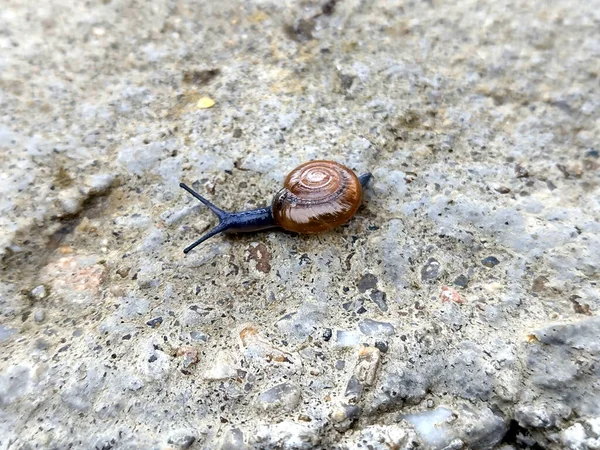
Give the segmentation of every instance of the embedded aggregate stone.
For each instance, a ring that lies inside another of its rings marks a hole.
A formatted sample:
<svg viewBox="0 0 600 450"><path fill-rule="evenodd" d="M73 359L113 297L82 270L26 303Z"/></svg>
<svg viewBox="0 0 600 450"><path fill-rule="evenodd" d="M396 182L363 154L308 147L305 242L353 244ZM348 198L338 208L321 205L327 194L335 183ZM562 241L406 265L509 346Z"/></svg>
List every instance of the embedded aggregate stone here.
<svg viewBox="0 0 600 450"><path fill-rule="evenodd" d="M500 263L500 261L494 256L490 256L485 258L480 262L487 267L492 268Z"/></svg>
<svg viewBox="0 0 600 450"><path fill-rule="evenodd" d="M271 388L259 395L257 401L265 409L275 409L280 408L284 410L290 410L294 408L300 400L300 391L298 387L289 383L282 383Z"/></svg>
<svg viewBox="0 0 600 450"><path fill-rule="evenodd" d="M391 335L395 334L395 329L393 325L389 323L384 322L380 322L370 319L366 319L358 323L359 328L362 333L369 336L376 335Z"/></svg>
<svg viewBox="0 0 600 450"><path fill-rule="evenodd" d="M46 289L44 285L39 285L34 288L30 291L30 295L33 299L37 300L41 300L45 298L48 294Z"/></svg>
<svg viewBox="0 0 600 450"><path fill-rule="evenodd" d="M426 263L421 270L421 278L423 281L435 279L440 275L441 267L440 263L434 258L429 258Z"/></svg>
<svg viewBox="0 0 600 450"><path fill-rule="evenodd" d="M223 0L212 2L154 0L149 8L118 0L95 2L13 0L0 9L0 448L154 448L220 450L289 449L518 449L583 450L600 448L600 290L600 245L598 81L600 10L594 2L507 2L310 0L297 2ZM267 207L292 168L310 159L332 159L373 177L355 217L339 228L315 236L272 229L249 234L215 236L185 256L181 250L218 222L205 206L178 188L183 181L227 211Z"/></svg>
<svg viewBox="0 0 600 450"><path fill-rule="evenodd" d="M40 309L36 309L34 313L34 320L38 323L39 323L43 322L45 318L45 314L44 310Z"/></svg>

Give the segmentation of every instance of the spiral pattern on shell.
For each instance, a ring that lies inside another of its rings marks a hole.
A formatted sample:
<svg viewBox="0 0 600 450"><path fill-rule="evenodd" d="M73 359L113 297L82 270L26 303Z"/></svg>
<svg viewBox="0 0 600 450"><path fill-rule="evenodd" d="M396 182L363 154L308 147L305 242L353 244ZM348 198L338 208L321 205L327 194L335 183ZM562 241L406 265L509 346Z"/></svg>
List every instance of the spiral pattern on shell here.
<svg viewBox="0 0 600 450"><path fill-rule="evenodd" d="M275 195L272 205L273 216L277 224L287 230L302 233L314 233L331 229L348 221L356 212L361 203L362 189L358 178L352 170L338 163L332 161L316 160L301 165L288 174L284 183L284 187Z"/></svg>

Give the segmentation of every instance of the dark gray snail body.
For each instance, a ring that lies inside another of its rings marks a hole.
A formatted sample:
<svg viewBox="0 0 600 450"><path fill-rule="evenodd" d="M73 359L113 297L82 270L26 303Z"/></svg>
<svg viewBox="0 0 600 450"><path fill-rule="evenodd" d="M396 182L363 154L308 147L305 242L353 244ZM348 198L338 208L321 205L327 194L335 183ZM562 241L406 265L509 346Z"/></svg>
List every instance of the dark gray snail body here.
<svg viewBox="0 0 600 450"><path fill-rule="evenodd" d="M314 233L327 230L347 222L356 212L362 200L362 191L367 185L371 177L369 172L358 177L351 169L332 161L319 160L305 163L295 169L287 176L283 187L274 197L270 207L238 212L227 212L216 206L182 182L180 186L208 207L219 219L219 224L183 250L185 254L209 238L221 232L250 232L277 227L300 233Z"/></svg>

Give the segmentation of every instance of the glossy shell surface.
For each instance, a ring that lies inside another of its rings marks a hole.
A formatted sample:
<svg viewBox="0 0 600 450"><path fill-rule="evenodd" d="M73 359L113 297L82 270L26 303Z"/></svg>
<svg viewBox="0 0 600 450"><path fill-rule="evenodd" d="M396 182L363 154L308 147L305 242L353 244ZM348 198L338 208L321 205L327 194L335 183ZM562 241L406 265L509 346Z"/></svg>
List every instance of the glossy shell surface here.
<svg viewBox="0 0 600 450"><path fill-rule="evenodd" d="M275 195L272 205L273 216L277 224L287 230L302 233L315 233L331 229L348 221L356 212L361 203L362 189L358 178L352 170L338 163L332 161L318 160L300 165L287 176L282 189Z"/></svg>

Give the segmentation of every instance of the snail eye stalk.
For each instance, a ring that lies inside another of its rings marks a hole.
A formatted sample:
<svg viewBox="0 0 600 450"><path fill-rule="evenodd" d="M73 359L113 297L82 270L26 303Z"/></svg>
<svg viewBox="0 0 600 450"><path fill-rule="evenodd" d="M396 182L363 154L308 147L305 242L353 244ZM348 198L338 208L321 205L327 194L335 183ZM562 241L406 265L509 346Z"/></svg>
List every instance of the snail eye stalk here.
<svg viewBox="0 0 600 450"><path fill-rule="evenodd" d="M199 194L191 188L184 183L180 183L179 186L185 190L205 205L222 221L229 213L219 208L208 200Z"/></svg>
<svg viewBox="0 0 600 450"><path fill-rule="evenodd" d="M367 186L372 177L372 174L369 172L366 173L361 175L358 178L361 185L362 189L365 189Z"/></svg>
<svg viewBox="0 0 600 450"><path fill-rule="evenodd" d="M185 190L209 208L219 219L219 224L214 228L203 235L196 241L185 248L184 253L188 253L197 246L206 240L215 235L226 230L229 226L226 219L229 217L229 213L219 208L184 183L180 183L180 187Z"/></svg>

